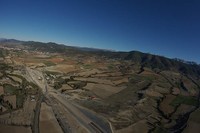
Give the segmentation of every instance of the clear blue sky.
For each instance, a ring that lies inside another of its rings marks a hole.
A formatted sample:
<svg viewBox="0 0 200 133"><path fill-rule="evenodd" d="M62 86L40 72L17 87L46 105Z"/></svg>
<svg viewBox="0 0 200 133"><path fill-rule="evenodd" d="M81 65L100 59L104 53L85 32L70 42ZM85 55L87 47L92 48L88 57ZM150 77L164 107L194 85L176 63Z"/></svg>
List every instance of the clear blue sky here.
<svg viewBox="0 0 200 133"><path fill-rule="evenodd" d="M92 47L125 51L137 50L174 58L175 57L181 58L187 60L192 60L200 63L200 0L0 0L0 37L20 39L21 40L31 40L47 42L51 41L68 45L72 45L88 47Z"/></svg>

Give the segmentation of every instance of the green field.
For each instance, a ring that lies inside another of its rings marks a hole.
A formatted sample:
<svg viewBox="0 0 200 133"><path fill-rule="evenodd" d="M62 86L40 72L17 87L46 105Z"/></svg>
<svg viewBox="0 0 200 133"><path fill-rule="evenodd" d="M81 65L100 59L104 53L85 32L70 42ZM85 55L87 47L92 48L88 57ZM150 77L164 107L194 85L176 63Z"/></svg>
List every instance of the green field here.
<svg viewBox="0 0 200 133"><path fill-rule="evenodd" d="M50 61L46 61L43 63L47 66L55 66L56 64Z"/></svg>
<svg viewBox="0 0 200 133"><path fill-rule="evenodd" d="M115 69L115 65L114 64L110 64L106 67L110 70L111 70Z"/></svg>
<svg viewBox="0 0 200 133"><path fill-rule="evenodd" d="M90 64L85 64L83 65L84 69L91 69L93 66Z"/></svg>
<svg viewBox="0 0 200 133"><path fill-rule="evenodd" d="M199 101L195 98L190 96L184 96L180 95L178 96L174 99L170 105L175 106L179 106L177 105L183 104L195 106L197 106L198 102Z"/></svg>
<svg viewBox="0 0 200 133"><path fill-rule="evenodd" d="M19 90L19 88L11 85L9 84L5 84L3 85L5 93L12 95L16 95L16 102L17 108L20 107L24 106L23 105L24 99L25 99L25 95L24 94L20 94L18 90Z"/></svg>
<svg viewBox="0 0 200 133"><path fill-rule="evenodd" d="M13 94L11 95L16 94L18 88L13 86L9 84L5 84L3 85L4 89L4 92L6 93Z"/></svg>
<svg viewBox="0 0 200 133"><path fill-rule="evenodd" d="M24 99L25 99L25 95L23 94L19 94L17 95L16 96L16 103L17 107L23 107Z"/></svg>

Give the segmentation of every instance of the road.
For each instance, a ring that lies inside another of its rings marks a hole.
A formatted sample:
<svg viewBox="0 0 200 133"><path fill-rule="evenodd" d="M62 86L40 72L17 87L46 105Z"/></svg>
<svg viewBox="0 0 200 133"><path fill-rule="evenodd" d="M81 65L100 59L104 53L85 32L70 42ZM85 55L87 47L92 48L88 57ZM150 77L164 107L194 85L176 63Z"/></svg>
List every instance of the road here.
<svg viewBox="0 0 200 133"><path fill-rule="evenodd" d="M39 124L40 110L42 101L44 97L43 93L39 92L39 98L38 98L34 114L34 116L32 128L32 132L35 133L39 133ZM25 69L26 71L27 76L31 79L29 80L32 80L32 82L38 85L36 81L36 79L35 81L33 77L30 73L31 69L26 67ZM43 89L40 87L39 85L40 89Z"/></svg>
<svg viewBox="0 0 200 133"><path fill-rule="evenodd" d="M47 84L45 79L41 71L35 70L33 70L29 68L26 69L28 74L31 78L33 82L37 84L42 90L44 97L47 98L50 102L53 109L57 112L56 115L59 120L61 127L64 128L63 132L73 132L98 133L111 133L113 132L111 128L109 123L106 120L107 125L109 125L109 129L106 127L102 127L102 125L105 125L105 120L97 121L101 118L95 118L95 122L91 119L95 117L98 117L93 114L90 114L93 116L91 117L89 117L83 113L80 109L75 106L76 102L75 104L73 101L67 99L66 97L56 90L52 88ZM41 79L38 79L38 77L42 77L42 81ZM70 121L67 124L66 126L66 121ZM87 112L87 114L89 114L92 112ZM101 123L104 121L104 124ZM34 128L37 128L37 126L35 125L36 127Z"/></svg>
<svg viewBox="0 0 200 133"><path fill-rule="evenodd" d="M32 129L33 129L33 133L39 133L39 122L40 110L42 101L44 97L42 93L38 100L36 106L36 108L34 114L35 112L34 117L34 119Z"/></svg>
<svg viewBox="0 0 200 133"><path fill-rule="evenodd" d="M57 101L61 103L61 106L62 104L64 108L65 107L70 114L73 115L73 116L79 123L80 124L87 130L87 132L95 133L93 132L103 133L107 131L105 131L99 127L97 126L99 125L94 124L94 123L91 119L87 117L78 109L72 104L69 101L65 100L61 94L54 94L56 93L52 94L52 95ZM92 125L90 124L93 123Z"/></svg>

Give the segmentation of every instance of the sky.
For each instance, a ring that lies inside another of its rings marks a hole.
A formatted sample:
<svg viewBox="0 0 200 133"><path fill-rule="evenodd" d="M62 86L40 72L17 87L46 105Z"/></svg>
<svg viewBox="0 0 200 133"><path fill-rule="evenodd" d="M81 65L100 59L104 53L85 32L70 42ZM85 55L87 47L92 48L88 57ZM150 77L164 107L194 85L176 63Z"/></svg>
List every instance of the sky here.
<svg viewBox="0 0 200 133"><path fill-rule="evenodd" d="M67 45L96 48L109 49L119 51L130 51L135 50L173 58L179 58L200 63L200 0L0 0L0 37L5 38L10 38L22 40L27 40L47 42L54 42Z"/></svg>

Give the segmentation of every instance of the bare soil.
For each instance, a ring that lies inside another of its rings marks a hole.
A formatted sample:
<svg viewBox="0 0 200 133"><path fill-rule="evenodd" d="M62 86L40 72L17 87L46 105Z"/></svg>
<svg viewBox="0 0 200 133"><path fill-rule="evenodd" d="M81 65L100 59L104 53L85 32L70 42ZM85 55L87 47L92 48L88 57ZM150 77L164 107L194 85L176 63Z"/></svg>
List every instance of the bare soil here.
<svg viewBox="0 0 200 133"><path fill-rule="evenodd" d="M40 121L39 125L40 129L40 132L43 133L63 133L63 132L56 119L52 110L52 108L47 105L45 104L47 103L42 103L41 106Z"/></svg>
<svg viewBox="0 0 200 133"><path fill-rule="evenodd" d="M45 68L49 71L52 71L57 72L66 73L70 72L75 71L77 70L75 66L74 65L62 64L57 64L59 65L52 66Z"/></svg>
<svg viewBox="0 0 200 133"><path fill-rule="evenodd" d="M165 97L164 99L160 105L160 109L167 115L173 112L174 111L174 107L169 104L173 101L174 98L175 100L176 96L172 95L166 95L166 99Z"/></svg>
<svg viewBox="0 0 200 133"><path fill-rule="evenodd" d="M4 101L9 101L10 104L12 104L13 108L16 108L16 95L10 95L8 96L4 96Z"/></svg>
<svg viewBox="0 0 200 133"><path fill-rule="evenodd" d="M142 120L126 128L119 130L116 131L116 133L147 133L149 129L148 128L148 124L147 126L146 120Z"/></svg>
<svg viewBox="0 0 200 133"><path fill-rule="evenodd" d="M4 91L3 86L0 86L0 95L4 94Z"/></svg>
<svg viewBox="0 0 200 133"><path fill-rule="evenodd" d="M31 128L30 127L18 126L12 126L0 124L0 133L32 133Z"/></svg>
<svg viewBox="0 0 200 133"><path fill-rule="evenodd" d="M189 118L187 126L183 132L184 133L199 133L200 129L200 109L197 109L197 110L193 112Z"/></svg>
<svg viewBox="0 0 200 133"><path fill-rule="evenodd" d="M60 63L64 61L64 59L59 57L54 57L56 58L51 58L50 61L54 63Z"/></svg>
<svg viewBox="0 0 200 133"><path fill-rule="evenodd" d="M83 87L86 89L91 91L96 95L104 99L104 98L108 98L107 97L112 95L113 94L117 93L126 88L124 87L116 87L108 85L102 84L100 84L88 83L87 86Z"/></svg>

